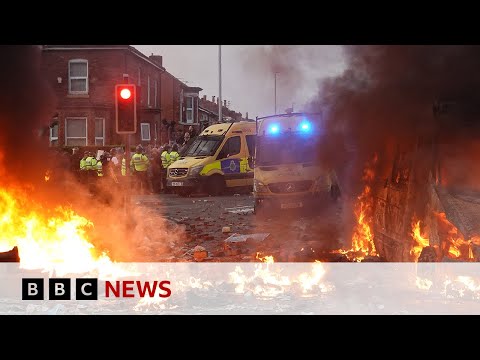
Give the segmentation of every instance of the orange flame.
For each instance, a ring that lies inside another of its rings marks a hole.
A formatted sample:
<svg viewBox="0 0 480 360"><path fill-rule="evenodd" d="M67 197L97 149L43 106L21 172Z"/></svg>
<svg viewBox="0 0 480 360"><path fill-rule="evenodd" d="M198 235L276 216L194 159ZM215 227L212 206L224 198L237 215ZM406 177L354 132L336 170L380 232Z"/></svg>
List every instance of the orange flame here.
<svg viewBox="0 0 480 360"><path fill-rule="evenodd" d="M411 235L415 243L410 253L414 258L416 263L417 262L419 258L423 248L429 246L429 239L424 237L421 232L420 225L421 222L418 220L417 222L414 217L412 224L412 231Z"/></svg>
<svg viewBox="0 0 480 360"><path fill-rule="evenodd" d="M448 254L451 258L461 258L473 259L472 241L476 240L474 238L470 241L465 240L463 236L453 224L446 218L446 214L442 212L443 213L435 213L440 222L446 230L448 235L446 241L446 247Z"/></svg>
<svg viewBox="0 0 480 360"><path fill-rule="evenodd" d="M76 273L89 271L96 268L100 264L111 264L110 260L106 254L98 253L88 239L88 230L93 228L93 223L69 209L60 207L53 210L45 209L31 201L26 194L19 190L0 188L0 251L7 251L18 245L20 260L20 267L26 269L44 270L54 268L57 274Z"/></svg>
<svg viewBox="0 0 480 360"><path fill-rule="evenodd" d="M46 183L47 182L50 180L50 173L47 169L47 171L44 178Z"/></svg>
<svg viewBox="0 0 480 360"><path fill-rule="evenodd" d="M373 168L378 158L376 153L371 163L368 163L364 170L364 174L362 178L366 183L366 184L362 193L358 198L354 213L357 219L357 223L352 238L352 251L357 252L361 252L366 255L376 256L376 251L374 243L374 237L371 226L373 215L373 198L371 192L371 184L374 178L374 172Z"/></svg>
<svg viewBox="0 0 480 360"><path fill-rule="evenodd" d="M260 252L257 252L256 255L256 259L257 259L268 264L274 263L274 257L270 255L271 256L263 256L265 257L260 256Z"/></svg>

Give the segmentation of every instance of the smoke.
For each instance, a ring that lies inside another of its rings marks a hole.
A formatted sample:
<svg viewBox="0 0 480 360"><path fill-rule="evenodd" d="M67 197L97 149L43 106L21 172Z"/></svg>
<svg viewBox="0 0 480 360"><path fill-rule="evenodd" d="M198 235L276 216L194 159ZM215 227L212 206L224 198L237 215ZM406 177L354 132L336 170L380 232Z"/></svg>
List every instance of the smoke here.
<svg viewBox="0 0 480 360"><path fill-rule="evenodd" d="M32 46L20 45L18 46L0 46L0 77L2 81L0 88L0 178L4 181L11 179L23 182L31 182L38 179L42 180L45 172L45 151L49 141L41 138L41 131L48 125L48 121L53 115L55 99L49 86L40 69L41 61L41 51L39 46Z"/></svg>
<svg viewBox="0 0 480 360"><path fill-rule="evenodd" d="M282 113L294 103L294 111L300 110L310 97L317 86L317 80L333 74L337 74L344 66L339 52L340 48L335 46L313 45L265 45L263 46L245 46L241 54L241 62L243 63L244 71L248 73L250 78L257 80L250 90L250 101L254 102L254 99L259 99L256 107L262 110L259 116L274 114L275 73L277 73L276 80L277 112Z"/></svg>
<svg viewBox="0 0 480 360"><path fill-rule="evenodd" d="M397 46L344 46L344 53L346 68L340 76L330 78L321 82L319 94L310 103L308 107L309 111L322 111L325 115L328 139L319 150L324 161L337 168L344 191L354 195L359 193L361 184L362 172L366 162L372 159L374 153L380 154L379 171L386 171L385 164L390 164L395 147L399 144L410 144L415 141L418 135L433 135L437 126L433 111L434 104L440 101L455 101L477 103L475 96L480 93L480 73L478 69L480 62L480 46Z"/></svg>

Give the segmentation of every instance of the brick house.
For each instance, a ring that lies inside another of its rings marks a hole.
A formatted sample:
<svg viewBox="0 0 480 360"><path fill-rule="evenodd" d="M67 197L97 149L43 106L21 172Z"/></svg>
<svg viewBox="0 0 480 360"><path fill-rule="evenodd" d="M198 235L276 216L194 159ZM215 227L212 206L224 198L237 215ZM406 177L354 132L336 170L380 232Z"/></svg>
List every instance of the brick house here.
<svg viewBox="0 0 480 360"><path fill-rule="evenodd" d="M219 99L213 96L211 101L207 99L206 94L199 100L199 106L201 114L200 117L200 122L205 126L211 125L217 123L219 115L218 116ZM242 114L228 108L226 99L225 101L224 99L222 109L222 122L237 122L242 120Z"/></svg>
<svg viewBox="0 0 480 360"><path fill-rule="evenodd" d="M191 88L166 71L162 64L162 56L154 55L146 56L130 45L44 45L42 49L42 69L57 96L57 106L50 128L50 145L55 146L90 146L123 145L125 138L115 132L115 100L114 93L115 85L128 81L137 85L137 133L130 136L130 144L159 144L170 140L169 129L183 123L198 123L198 94L201 88Z"/></svg>

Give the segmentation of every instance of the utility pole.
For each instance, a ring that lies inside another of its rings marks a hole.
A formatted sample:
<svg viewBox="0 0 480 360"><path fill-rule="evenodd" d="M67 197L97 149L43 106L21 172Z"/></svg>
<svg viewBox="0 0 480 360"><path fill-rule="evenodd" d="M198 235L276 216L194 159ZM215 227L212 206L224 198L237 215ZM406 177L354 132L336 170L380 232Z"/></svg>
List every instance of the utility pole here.
<svg viewBox="0 0 480 360"><path fill-rule="evenodd" d="M222 113L222 93L221 66L221 45L219 45L218 57L219 61L219 95L218 99L219 105L218 104L219 119L219 123L222 123L223 118Z"/></svg>

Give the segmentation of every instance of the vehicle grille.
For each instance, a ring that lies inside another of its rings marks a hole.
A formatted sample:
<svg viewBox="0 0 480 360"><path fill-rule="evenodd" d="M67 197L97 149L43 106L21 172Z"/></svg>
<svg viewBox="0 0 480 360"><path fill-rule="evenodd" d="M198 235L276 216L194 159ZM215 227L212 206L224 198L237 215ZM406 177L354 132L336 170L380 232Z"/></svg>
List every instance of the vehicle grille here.
<svg viewBox="0 0 480 360"><path fill-rule="evenodd" d="M290 193L303 192L307 191L311 188L312 184L312 180L306 180L304 181L284 182L274 183L270 184L269 187L270 191L274 193Z"/></svg>
<svg viewBox="0 0 480 360"><path fill-rule="evenodd" d="M174 169L169 169L169 177L175 178L176 177L182 177L186 176L188 172L188 168L172 168Z"/></svg>

